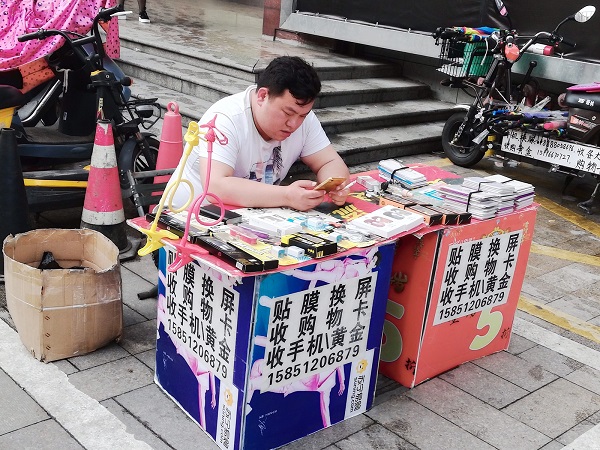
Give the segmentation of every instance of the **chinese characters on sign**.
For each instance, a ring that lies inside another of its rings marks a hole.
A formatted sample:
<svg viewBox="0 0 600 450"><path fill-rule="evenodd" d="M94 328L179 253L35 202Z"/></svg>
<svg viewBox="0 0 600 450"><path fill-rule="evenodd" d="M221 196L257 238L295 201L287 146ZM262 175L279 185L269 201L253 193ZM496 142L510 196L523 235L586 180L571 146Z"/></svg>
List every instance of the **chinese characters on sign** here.
<svg viewBox="0 0 600 450"><path fill-rule="evenodd" d="M600 174L600 150L596 147L569 141L563 141L550 139L537 135L524 133L520 131L512 130L508 135L503 138L501 150L505 152L511 153L538 160L595 174Z"/></svg>
<svg viewBox="0 0 600 450"><path fill-rule="evenodd" d="M265 352L265 389L269 390L289 383L296 379L333 369L364 355L366 348L377 276L375 271L367 276L349 279L337 284L331 284L273 299L270 315Z"/></svg>
<svg viewBox="0 0 600 450"><path fill-rule="evenodd" d="M233 286L225 284L217 277L211 276L211 272L202 271L195 263L189 263L176 272L167 272L167 289L166 296L167 330L171 338L188 347L197 357L198 361L219 378L231 382L233 377L234 354L238 316L239 294L233 290ZM172 251L167 251L168 265L174 261L176 254Z"/></svg>
<svg viewBox="0 0 600 450"><path fill-rule="evenodd" d="M518 230L485 238L480 240L465 242L449 246L433 325L436 325L478 312L485 308L505 304L508 299L521 243L522 230Z"/></svg>

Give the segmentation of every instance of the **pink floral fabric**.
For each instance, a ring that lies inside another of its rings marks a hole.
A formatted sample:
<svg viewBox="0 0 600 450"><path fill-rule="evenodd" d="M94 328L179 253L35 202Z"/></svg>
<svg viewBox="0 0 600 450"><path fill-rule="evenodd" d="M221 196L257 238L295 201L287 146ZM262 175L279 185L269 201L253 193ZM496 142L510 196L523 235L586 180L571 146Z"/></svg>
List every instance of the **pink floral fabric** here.
<svg viewBox="0 0 600 450"><path fill-rule="evenodd" d="M62 46L64 39L59 36L51 37L44 40L32 40L21 43L16 39L20 35L37 31L39 28L68 30L83 34L89 33L93 20L100 8L107 8L115 5L117 0L0 0L0 71L13 69L46 56ZM118 33L118 20L114 18L104 27L107 33L105 48L110 57L114 58L119 56Z"/></svg>

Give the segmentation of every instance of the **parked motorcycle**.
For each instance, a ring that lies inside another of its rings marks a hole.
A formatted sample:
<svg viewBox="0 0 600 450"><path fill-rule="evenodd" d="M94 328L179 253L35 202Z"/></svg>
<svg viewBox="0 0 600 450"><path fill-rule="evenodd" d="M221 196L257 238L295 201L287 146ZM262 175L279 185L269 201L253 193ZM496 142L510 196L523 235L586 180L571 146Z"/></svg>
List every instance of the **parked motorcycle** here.
<svg viewBox="0 0 600 450"><path fill-rule="evenodd" d="M17 131L18 149L27 185L30 209L36 212L82 205L85 189L68 187L70 182L86 180L88 172L82 168L90 159L94 143L96 120L101 117L111 121L122 188L125 197L129 196L129 182L126 175L128 170L142 171L155 169L159 142L153 134L146 132L160 119L160 108L156 99L131 99L128 87L132 82L104 52L100 23L109 21L118 8L101 9L94 19L90 35L83 36L64 30L40 30L20 36L20 42L59 35L64 38L66 44L47 58L56 75L31 93L23 94L14 86L0 85L0 116L17 110L23 114L14 114L11 127Z"/></svg>
<svg viewBox="0 0 600 450"><path fill-rule="evenodd" d="M570 21L586 22L594 15L595 6L587 6L560 22L552 32L539 32L532 36L520 36L516 31L485 28L471 29L460 27L437 29L433 36L441 47L442 64L439 70L451 76L441 84L474 92L472 103L450 117L445 124L442 135L442 144L446 155L455 165L471 167L480 161L488 150L493 150L494 157L548 165L551 171L567 174L565 188L574 177L590 174L597 179L600 174L600 164L593 159L600 149L600 119L598 115L600 100L600 84L571 86L563 97L563 105L569 111L545 109L550 96L535 104L527 103L529 93L536 86L531 73L538 63L532 60L520 84L513 83L512 67L531 46L542 44L544 49L555 50L560 44L576 46L559 33L561 26ZM578 205L589 213L599 187L598 182L591 197ZM498 11L505 17L508 13L501 0L495 0Z"/></svg>

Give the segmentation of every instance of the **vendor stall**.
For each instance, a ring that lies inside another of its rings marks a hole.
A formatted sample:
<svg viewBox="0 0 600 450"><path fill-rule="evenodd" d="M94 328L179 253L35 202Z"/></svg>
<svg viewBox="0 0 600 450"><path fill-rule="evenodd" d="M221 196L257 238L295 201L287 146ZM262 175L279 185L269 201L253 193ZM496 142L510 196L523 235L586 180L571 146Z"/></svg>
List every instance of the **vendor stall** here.
<svg viewBox="0 0 600 450"><path fill-rule="evenodd" d="M278 447L368 410L373 405L378 367L382 373L410 387L459 364L506 348L525 270L535 218L535 204L488 220L470 220L470 213L459 214L434 205L435 190L426 179L457 184L458 176L433 167L414 165L415 172L393 160L387 160L387 179L399 178L415 187L403 207L395 207L382 201L403 202L400 198L385 193L393 190L378 171L358 175L345 206L324 203L306 214L284 209L239 208L228 214L230 224L192 230L190 218L169 215L158 223L176 233L178 219L187 224L186 240L163 239L159 269L158 325L155 381L222 449L262 449ZM197 252L185 265L180 265L181 247L197 246ZM135 228L147 228L156 215L129 221ZM235 259L227 255L229 244L249 257ZM338 243L334 253L320 239ZM249 230L264 235L263 239L250 238ZM459 221L457 225L444 225L445 221Z"/></svg>
<svg viewBox="0 0 600 450"><path fill-rule="evenodd" d="M174 252L167 248L160 265L158 332L155 379L159 386L224 449L264 449L277 447L365 411L372 406L394 243L388 243L353 252L341 257L287 270L254 276L245 276L217 268L198 260L173 273L165 272L166 262L174 261Z"/></svg>
<svg viewBox="0 0 600 450"><path fill-rule="evenodd" d="M391 268L395 247L395 238L373 238L349 245L347 239L339 236L339 252L322 257L282 256L276 269L258 272L245 272L231 265L223 255L203 253L200 247L192 261L175 271L169 270L177 259L177 242L165 238L159 264L159 294L157 319L156 382L222 449L264 449L278 447L366 411L373 405L381 341ZM314 211L301 223L323 228L323 217L328 216L334 223L364 215L379 208L373 203L354 198L352 202L340 208L330 205L327 213ZM267 217L274 218L273 230L292 224L298 219L298 211L279 209L238 210L246 220L268 227ZM272 255L277 247L259 242L251 244L237 240L235 244L265 259L264 245ZM138 228L148 227L150 223L139 217L129 223ZM212 229L213 236L222 236L218 229ZM422 221L410 231L425 227ZM175 230L175 218L171 217L171 230ZM239 227L224 225L232 230L239 231ZM352 230L353 235L369 237Z"/></svg>

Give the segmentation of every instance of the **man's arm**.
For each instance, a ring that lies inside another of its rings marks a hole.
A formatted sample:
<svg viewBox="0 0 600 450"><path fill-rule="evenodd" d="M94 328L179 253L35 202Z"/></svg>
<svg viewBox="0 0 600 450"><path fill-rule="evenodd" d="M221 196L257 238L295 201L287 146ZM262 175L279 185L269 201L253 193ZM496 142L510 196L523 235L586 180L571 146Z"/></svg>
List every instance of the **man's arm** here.
<svg viewBox="0 0 600 450"><path fill-rule="evenodd" d="M347 181L329 193L329 196L334 203L338 205L344 204L349 191L343 187L350 182L348 180L350 175L348 168L340 156L331 144L323 149L302 159L302 161L317 175L317 182L321 182L329 177L345 177Z"/></svg>
<svg viewBox="0 0 600 450"><path fill-rule="evenodd" d="M311 190L315 183L309 180L299 180L287 186L271 185L264 183L233 176L234 171L232 167L224 163L212 160L208 189L209 192L216 195L226 204L247 207L288 207L303 211L311 209L319 205L324 200L324 191ZM207 158L199 157L200 171L203 186L207 187Z"/></svg>

